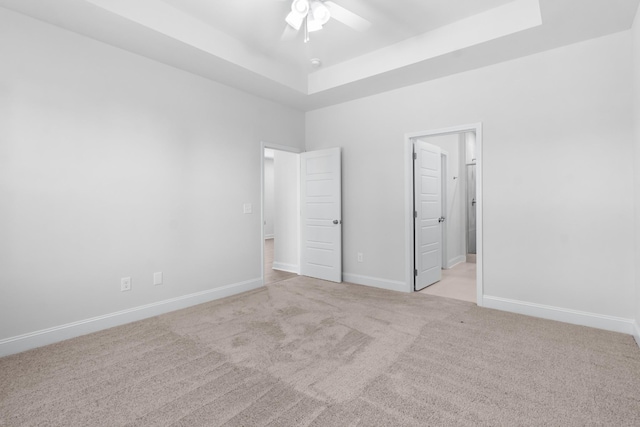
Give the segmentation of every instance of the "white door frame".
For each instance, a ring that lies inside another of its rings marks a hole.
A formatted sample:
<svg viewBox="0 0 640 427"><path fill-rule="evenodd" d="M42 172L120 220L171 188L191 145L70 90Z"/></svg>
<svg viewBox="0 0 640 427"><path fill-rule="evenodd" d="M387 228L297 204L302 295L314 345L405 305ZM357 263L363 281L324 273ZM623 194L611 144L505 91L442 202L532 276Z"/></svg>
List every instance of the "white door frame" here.
<svg viewBox="0 0 640 427"><path fill-rule="evenodd" d="M260 211L261 217L260 216L261 231L260 236L261 240L260 245L260 252L261 256L260 260L261 270L260 275L261 279L261 283L264 287L264 257L265 235L265 229L264 225L265 215L264 211L265 207L265 187L264 176L265 160L264 153L265 149L271 149L299 154L304 151L296 147L287 146L261 141L260 150L260 186L261 196L260 201L261 207ZM298 258L300 255L298 250ZM298 259L298 265L300 264Z"/></svg>
<svg viewBox="0 0 640 427"><path fill-rule="evenodd" d="M414 225L413 186L414 177L413 168L413 139L466 132L475 132L476 138L476 215L477 225L476 236L477 252L476 259L477 263L476 271L477 306L484 306L483 297L484 293L483 288L483 208L482 185L482 146L483 140L482 123L469 124L420 132L405 133L405 288L407 292L414 292L414 240L413 229Z"/></svg>
<svg viewBox="0 0 640 427"><path fill-rule="evenodd" d="M448 204L447 204L449 169L448 164L449 154L446 150L441 150L441 172L442 176L441 187L442 212L441 216L445 217L445 221L442 225L441 241L442 259L442 269L449 269L448 248L447 240L448 236L447 230L448 224L447 219L447 212Z"/></svg>

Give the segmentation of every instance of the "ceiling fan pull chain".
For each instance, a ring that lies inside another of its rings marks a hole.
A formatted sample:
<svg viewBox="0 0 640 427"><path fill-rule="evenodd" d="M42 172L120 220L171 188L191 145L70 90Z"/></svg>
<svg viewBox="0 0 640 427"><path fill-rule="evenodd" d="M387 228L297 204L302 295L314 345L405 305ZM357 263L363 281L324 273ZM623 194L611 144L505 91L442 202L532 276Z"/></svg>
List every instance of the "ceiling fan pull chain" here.
<svg viewBox="0 0 640 427"><path fill-rule="evenodd" d="M310 39L309 37L308 24L308 18L309 20L308 14L304 21L304 43L308 43Z"/></svg>

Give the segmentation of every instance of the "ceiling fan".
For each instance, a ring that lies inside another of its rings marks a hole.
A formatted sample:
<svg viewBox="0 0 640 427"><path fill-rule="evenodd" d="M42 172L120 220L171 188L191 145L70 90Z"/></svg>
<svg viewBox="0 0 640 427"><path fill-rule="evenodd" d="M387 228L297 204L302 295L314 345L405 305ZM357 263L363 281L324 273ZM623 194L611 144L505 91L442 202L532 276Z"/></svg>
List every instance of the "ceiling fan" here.
<svg viewBox="0 0 640 427"><path fill-rule="evenodd" d="M292 0L291 10L285 19L287 26L283 35L283 39L289 39L295 36L300 29L304 27L304 39L305 43L309 41L309 32L319 31L332 18L358 31L365 31L372 25L369 21L329 0Z"/></svg>

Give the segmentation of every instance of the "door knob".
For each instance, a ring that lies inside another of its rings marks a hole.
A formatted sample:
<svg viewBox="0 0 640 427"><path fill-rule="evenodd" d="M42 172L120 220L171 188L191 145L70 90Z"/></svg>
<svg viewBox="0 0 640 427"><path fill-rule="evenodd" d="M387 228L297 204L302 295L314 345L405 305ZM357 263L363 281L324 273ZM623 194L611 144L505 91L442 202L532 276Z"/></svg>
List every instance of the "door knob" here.
<svg viewBox="0 0 640 427"><path fill-rule="evenodd" d="M333 220L333 224L337 224L336 225L341 223L341 221L339 220Z"/></svg>
<svg viewBox="0 0 640 427"><path fill-rule="evenodd" d="M471 203L473 207L474 206L476 205L476 200L477 199L473 198Z"/></svg>
<svg viewBox="0 0 640 427"><path fill-rule="evenodd" d="M438 220L439 223L441 223L445 221L445 218L444 217L440 217Z"/></svg>

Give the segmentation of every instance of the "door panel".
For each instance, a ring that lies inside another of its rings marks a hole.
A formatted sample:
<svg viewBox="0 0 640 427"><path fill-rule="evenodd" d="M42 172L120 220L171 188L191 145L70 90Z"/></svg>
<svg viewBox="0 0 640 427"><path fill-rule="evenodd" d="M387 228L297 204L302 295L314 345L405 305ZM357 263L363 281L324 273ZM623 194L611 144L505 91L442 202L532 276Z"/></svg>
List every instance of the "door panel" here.
<svg viewBox="0 0 640 427"><path fill-rule="evenodd" d="M441 152L440 148L422 141L415 141L415 148L416 158L414 164L414 190L416 215L414 227L415 233L415 267L416 271L415 284L415 290L420 290L440 280L442 263L442 224L441 220L442 212L442 173Z"/></svg>
<svg viewBox="0 0 640 427"><path fill-rule="evenodd" d="M301 153L301 215L302 219L301 242L301 275L337 282L342 282L342 253L341 188L341 148L324 150Z"/></svg>

